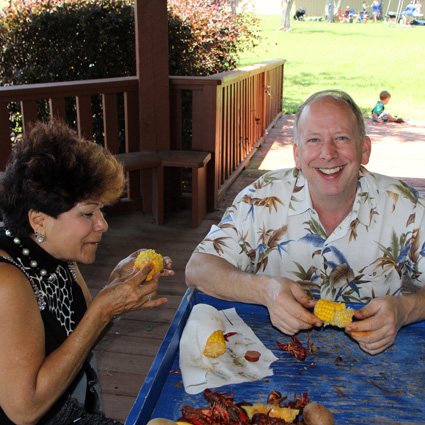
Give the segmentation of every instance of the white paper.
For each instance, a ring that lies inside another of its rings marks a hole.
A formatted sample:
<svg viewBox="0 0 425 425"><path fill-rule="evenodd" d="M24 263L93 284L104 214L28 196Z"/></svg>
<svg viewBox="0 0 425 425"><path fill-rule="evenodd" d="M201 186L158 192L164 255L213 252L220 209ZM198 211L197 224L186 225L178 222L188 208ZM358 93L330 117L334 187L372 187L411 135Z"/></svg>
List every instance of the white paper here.
<svg viewBox="0 0 425 425"><path fill-rule="evenodd" d="M196 304L192 310L182 334L180 342L180 369L182 374L185 391L190 394L197 394L208 388L214 388L226 385L259 380L267 376L273 375L273 371L269 366L277 359L272 352L265 347L252 330L238 315L234 308L220 311L207 304ZM203 342L218 328L212 330L210 324L215 321L211 317L220 318L225 327L224 333L236 332L236 334L229 337L226 343L226 353L215 359L207 357L202 354L205 346ZM257 362L249 362L244 357L248 350L258 351L261 355Z"/></svg>

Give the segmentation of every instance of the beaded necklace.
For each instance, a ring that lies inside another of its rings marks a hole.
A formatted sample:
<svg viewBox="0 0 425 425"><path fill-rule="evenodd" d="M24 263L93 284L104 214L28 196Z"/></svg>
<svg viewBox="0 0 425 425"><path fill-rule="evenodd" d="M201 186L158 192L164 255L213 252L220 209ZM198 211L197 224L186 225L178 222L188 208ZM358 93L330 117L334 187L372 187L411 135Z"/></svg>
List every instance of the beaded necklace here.
<svg viewBox="0 0 425 425"><path fill-rule="evenodd" d="M51 256L50 267L40 267L38 261L31 257L30 249L24 246L20 238L14 237L10 231L6 228L5 235L13 241L14 245L18 248L22 255L15 258L2 257L7 261L13 264L23 272L29 281L31 285L41 312L47 307L55 316L68 335L74 330L75 324L72 306L73 300L72 283L77 283L77 277L75 268L73 263L56 260ZM43 250L46 256L50 256Z"/></svg>

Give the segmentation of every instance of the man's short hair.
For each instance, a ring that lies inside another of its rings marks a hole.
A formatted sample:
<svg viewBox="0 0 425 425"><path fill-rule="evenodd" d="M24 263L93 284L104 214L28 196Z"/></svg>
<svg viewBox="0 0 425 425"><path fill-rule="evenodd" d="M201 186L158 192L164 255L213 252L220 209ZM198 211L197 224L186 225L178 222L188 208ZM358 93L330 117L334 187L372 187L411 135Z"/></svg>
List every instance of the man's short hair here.
<svg viewBox="0 0 425 425"><path fill-rule="evenodd" d="M315 100L324 97L331 97L337 100L341 100L347 103L355 115L357 120L358 126L358 130L359 136L362 141L366 135L366 131L364 119L362 112L359 107L351 97L350 95L343 91L335 90L324 90L315 93L308 98L298 109L295 117L294 128L294 138L295 144L298 144L298 125L299 119L305 107Z"/></svg>

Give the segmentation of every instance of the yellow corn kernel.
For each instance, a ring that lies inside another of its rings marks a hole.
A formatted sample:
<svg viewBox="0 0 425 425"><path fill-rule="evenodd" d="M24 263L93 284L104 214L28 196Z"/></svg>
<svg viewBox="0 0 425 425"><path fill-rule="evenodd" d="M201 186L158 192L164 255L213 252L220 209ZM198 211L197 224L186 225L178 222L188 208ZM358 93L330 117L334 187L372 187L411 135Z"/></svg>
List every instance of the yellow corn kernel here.
<svg viewBox="0 0 425 425"><path fill-rule="evenodd" d="M325 299L320 299L316 304L314 309L314 313L325 325L333 325L341 328L345 328L346 326L352 322L352 318L354 314L354 310L351 308L346 308L345 303L341 303L332 301Z"/></svg>
<svg viewBox="0 0 425 425"><path fill-rule="evenodd" d="M267 415L271 417L283 419L286 423L291 423L295 420L298 415L300 411L296 409L281 407L277 405L272 405L260 403L255 403L250 406L241 406L247 414L249 419L252 419L253 416L258 413L262 413Z"/></svg>
<svg viewBox="0 0 425 425"><path fill-rule="evenodd" d="M138 256L134 264L134 269L139 268L139 269L143 268L146 264L152 263L154 267L147 277L145 281L147 282L151 280L154 274L160 272L163 268L163 258L161 254L157 253L153 249L149 249L141 252Z"/></svg>
<svg viewBox="0 0 425 425"><path fill-rule="evenodd" d="M223 354L226 349L226 345L223 332L222 330L217 330L208 338L203 354L208 357L216 358Z"/></svg>

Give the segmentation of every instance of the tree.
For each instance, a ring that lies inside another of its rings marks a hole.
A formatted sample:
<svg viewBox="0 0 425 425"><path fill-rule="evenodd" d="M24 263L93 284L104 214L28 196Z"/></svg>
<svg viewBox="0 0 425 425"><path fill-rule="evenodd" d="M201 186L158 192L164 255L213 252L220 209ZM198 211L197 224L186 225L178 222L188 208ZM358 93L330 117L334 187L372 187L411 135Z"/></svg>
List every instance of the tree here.
<svg viewBox="0 0 425 425"><path fill-rule="evenodd" d="M334 12L334 16L336 16L336 15L341 8L341 6L342 0L338 0L338 1L335 6Z"/></svg>
<svg viewBox="0 0 425 425"><path fill-rule="evenodd" d="M325 22L329 22L328 23L336 21L335 20L335 5L333 0L326 0L325 5Z"/></svg>
<svg viewBox="0 0 425 425"><path fill-rule="evenodd" d="M290 24L290 16L292 7L294 0L281 0L281 25L279 30L288 32L291 31Z"/></svg>

